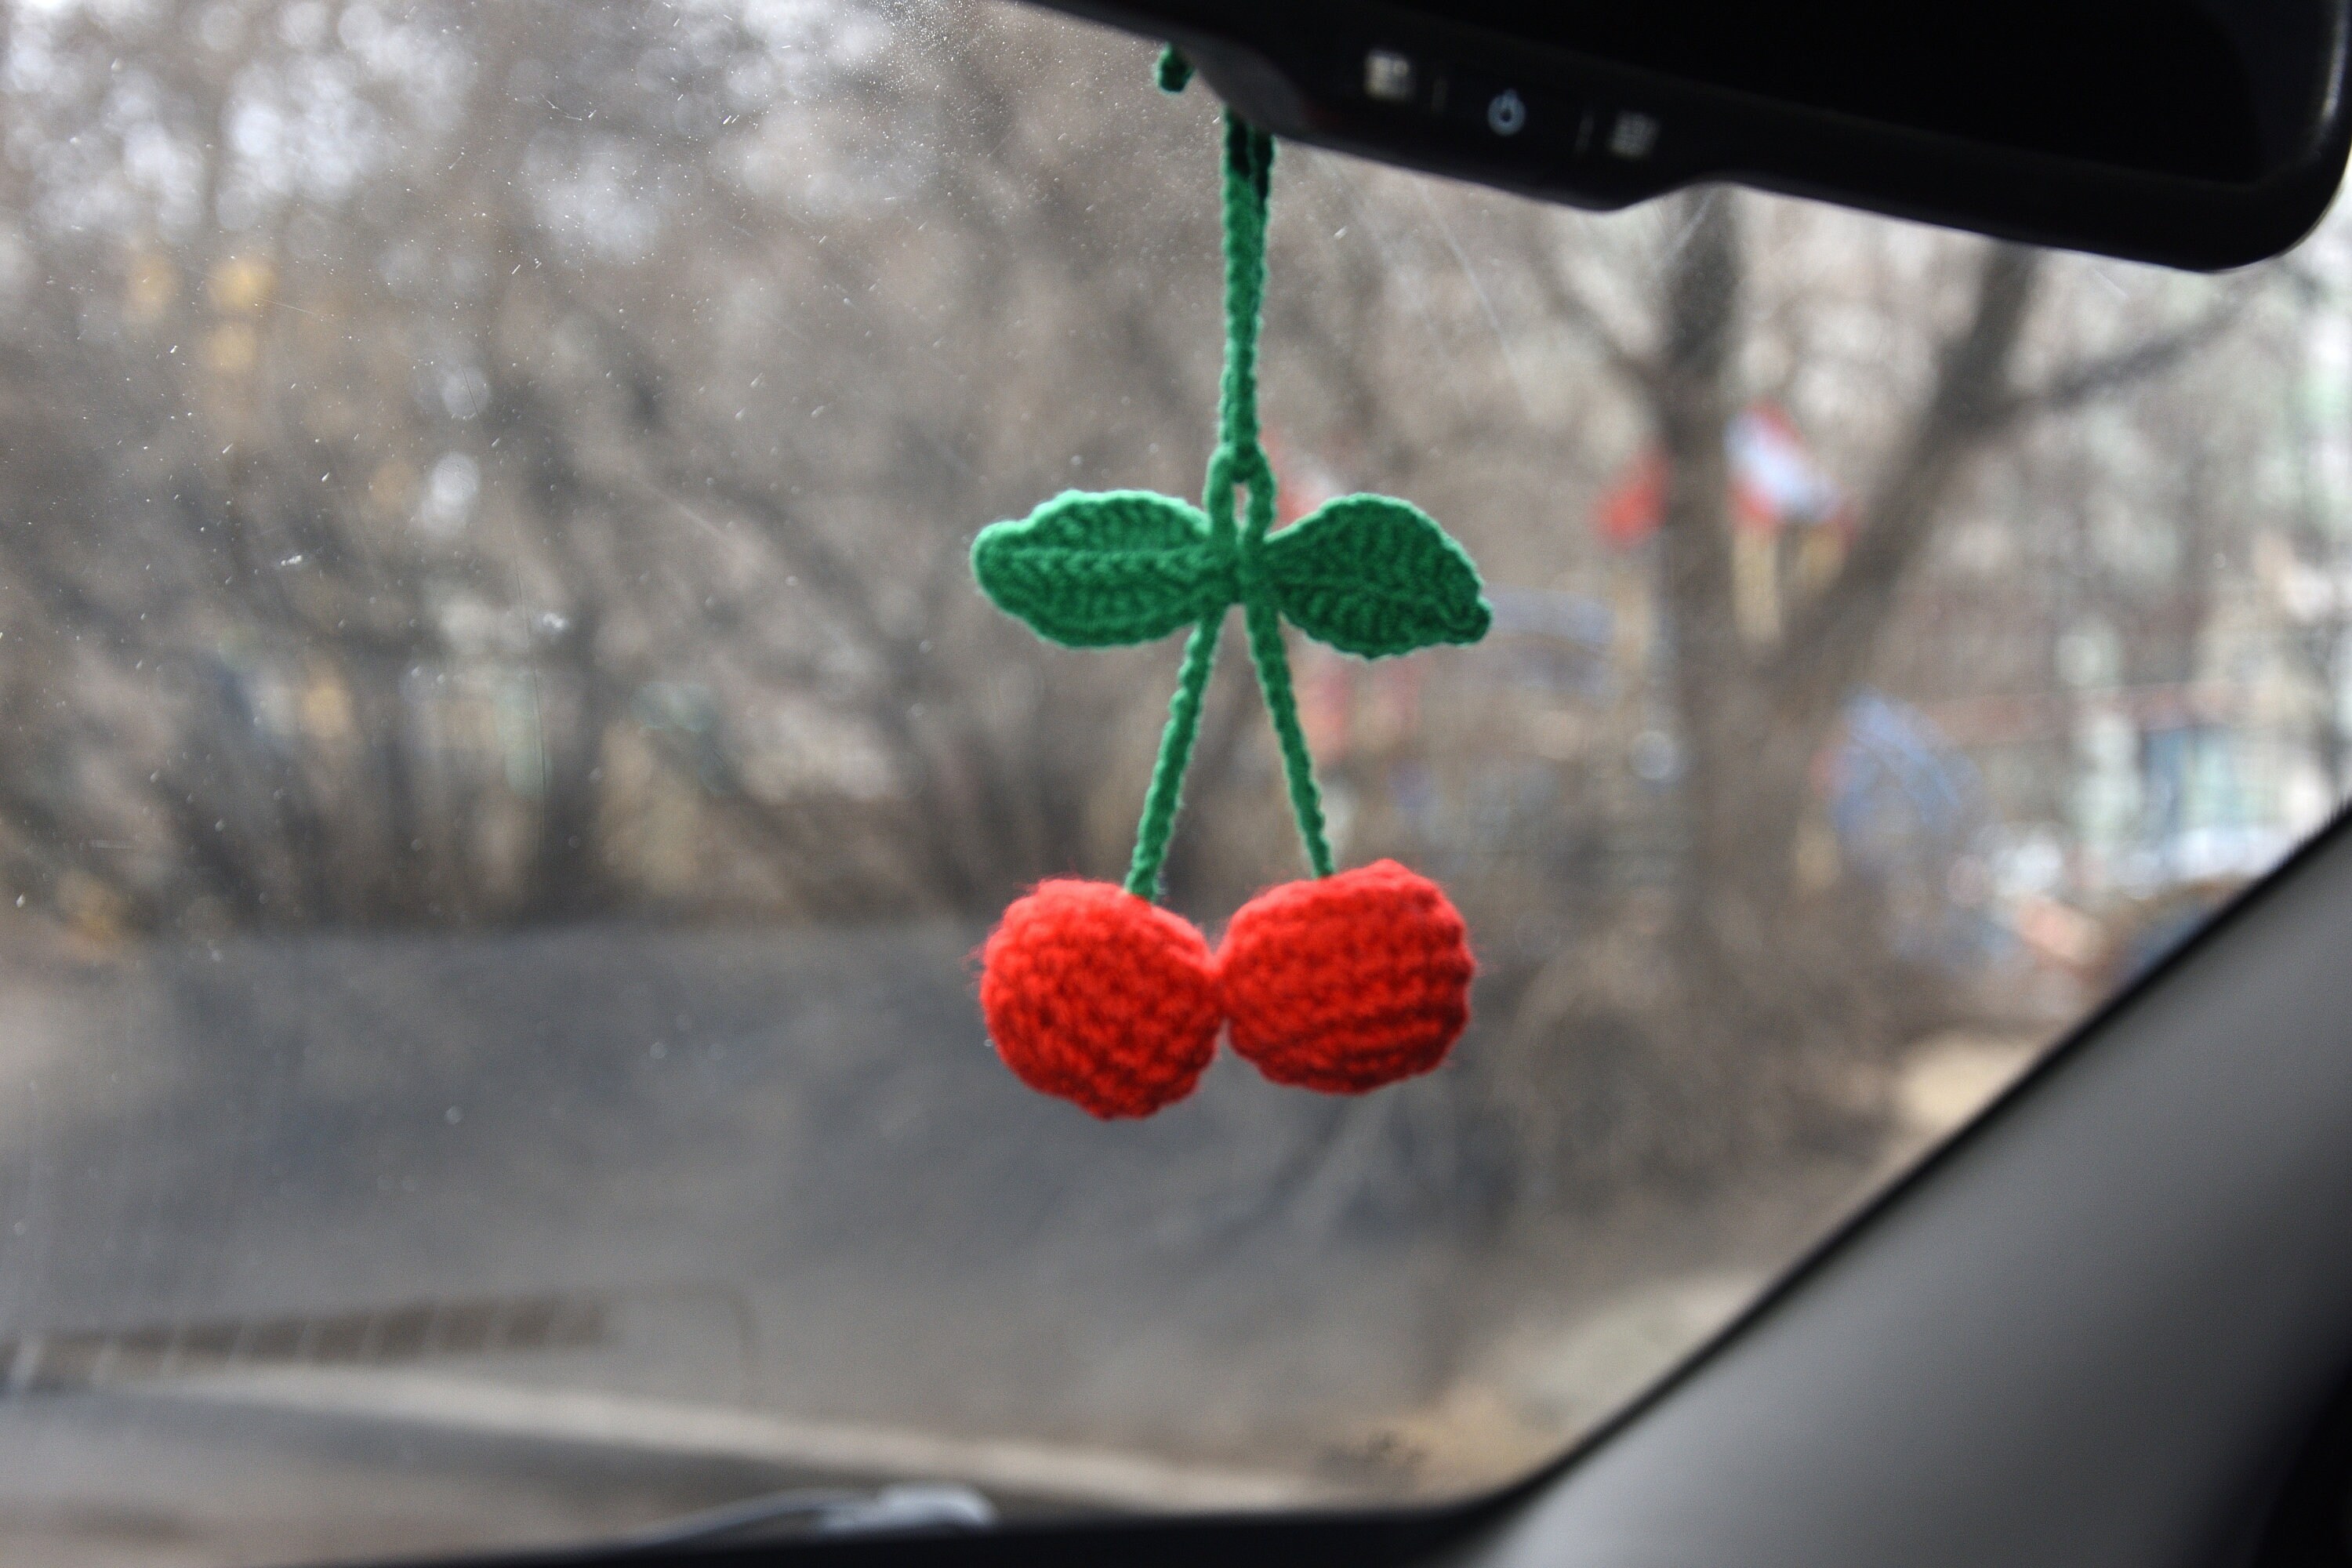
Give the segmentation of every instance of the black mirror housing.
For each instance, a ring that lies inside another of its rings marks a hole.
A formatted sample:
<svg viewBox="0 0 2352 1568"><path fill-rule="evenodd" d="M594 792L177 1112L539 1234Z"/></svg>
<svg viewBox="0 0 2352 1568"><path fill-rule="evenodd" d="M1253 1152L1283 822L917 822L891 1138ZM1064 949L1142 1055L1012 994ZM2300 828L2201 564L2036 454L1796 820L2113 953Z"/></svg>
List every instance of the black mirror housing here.
<svg viewBox="0 0 2352 1568"><path fill-rule="evenodd" d="M2352 141L2352 0L1991 0L1937 17L1856 0L1741 6L1717 0L1655 0L1613 12L1565 0L1267 5L1231 0L1055 0L1063 8L1174 41L1224 99L1278 135L1581 206L1617 208L1697 182L1721 180L2032 243L2210 271L2278 255L2309 231L2334 198Z"/></svg>

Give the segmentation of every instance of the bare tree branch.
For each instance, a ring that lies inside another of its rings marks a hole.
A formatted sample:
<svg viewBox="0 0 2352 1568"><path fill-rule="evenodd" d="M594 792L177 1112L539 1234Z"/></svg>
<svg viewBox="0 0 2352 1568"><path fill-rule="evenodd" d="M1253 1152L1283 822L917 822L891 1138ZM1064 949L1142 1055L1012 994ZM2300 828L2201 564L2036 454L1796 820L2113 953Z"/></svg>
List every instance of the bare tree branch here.
<svg viewBox="0 0 2352 1568"><path fill-rule="evenodd" d="M1530 220L1528 239L1522 248L1532 263L1528 269L1551 312L1572 328L1601 354L1604 361L1639 394L1654 399L1663 394L1665 371L1656 360L1633 349L1600 313L1586 296L1562 275L1556 258L1558 250L1538 225Z"/></svg>
<svg viewBox="0 0 2352 1568"><path fill-rule="evenodd" d="M2114 353L2089 358L2053 374L2038 387L2014 390L1996 403L1987 416L1995 427L2025 417L2070 411L2103 396L2113 395L2168 371L2222 336L2239 322L2262 287L2258 282L2236 289L2194 321Z"/></svg>
<svg viewBox="0 0 2352 1568"><path fill-rule="evenodd" d="M1782 723L1815 732L1864 675L1906 574L1932 534L1937 513L1965 459L2012 415L2007 384L2011 359L2040 277L2042 258L2025 247L2000 244L1986 251L1969 318L1939 353L1935 384L1864 508L1855 542L1838 576L1799 614L1772 663L1771 679Z"/></svg>

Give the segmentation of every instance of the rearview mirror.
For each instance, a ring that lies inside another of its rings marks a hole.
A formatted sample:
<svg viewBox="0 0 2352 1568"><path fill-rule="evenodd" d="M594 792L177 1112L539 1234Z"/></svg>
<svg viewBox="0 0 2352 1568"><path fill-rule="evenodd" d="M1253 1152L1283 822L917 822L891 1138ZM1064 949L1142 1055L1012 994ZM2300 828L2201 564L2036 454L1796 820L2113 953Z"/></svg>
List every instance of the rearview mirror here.
<svg viewBox="0 0 2352 1568"><path fill-rule="evenodd" d="M1235 0L1055 0L1066 8L1176 41L1215 89L1252 119L1284 136L1590 207L1620 207L1699 180L1725 180L2025 241L2203 269L2242 265L2283 251L2313 226L2338 187L2352 132L2346 103L2348 0L1978 0L1906 6L1873 0L1406 0L1402 5Z"/></svg>

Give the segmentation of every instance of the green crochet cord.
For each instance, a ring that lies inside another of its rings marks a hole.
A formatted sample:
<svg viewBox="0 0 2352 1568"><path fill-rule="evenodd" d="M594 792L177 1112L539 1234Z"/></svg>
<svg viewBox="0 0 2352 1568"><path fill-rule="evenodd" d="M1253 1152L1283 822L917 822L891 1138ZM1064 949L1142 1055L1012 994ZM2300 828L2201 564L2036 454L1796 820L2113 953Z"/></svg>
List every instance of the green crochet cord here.
<svg viewBox="0 0 2352 1568"><path fill-rule="evenodd" d="M1320 878L1333 870L1318 786L1300 722L1281 623L1286 618L1313 638L1364 658L1387 657L1441 643L1475 643L1492 621L1475 564L1433 520L1403 500L1369 494L1342 497L1269 538L1278 502L1276 477L1261 438L1257 407L1257 347L1263 311L1268 201L1274 151L1272 136L1226 111L1223 164L1225 340L1217 446L1208 463L1202 509L1151 491L1064 492L1023 519L984 528L971 549L974 576L990 599L1048 639L1076 647L1154 640L1192 626L1124 886L1138 897L1156 898L1226 610L1241 604L1251 657L1279 745L1291 810L1312 871ZM1181 91L1192 68L1172 48L1160 61L1160 87Z"/></svg>

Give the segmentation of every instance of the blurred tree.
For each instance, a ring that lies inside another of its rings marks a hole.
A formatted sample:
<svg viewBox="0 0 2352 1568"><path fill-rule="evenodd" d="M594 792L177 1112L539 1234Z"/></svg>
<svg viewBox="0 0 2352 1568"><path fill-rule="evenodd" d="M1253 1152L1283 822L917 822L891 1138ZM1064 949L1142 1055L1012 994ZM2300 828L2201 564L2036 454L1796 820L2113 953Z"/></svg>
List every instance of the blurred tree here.
<svg viewBox="0 0 2352 1568"><path fill-rule="evenodd" d="M1143 44L987 0L814 6L610 0L139 0L0 13L0 885L83 930L548 921L629 914L986 918L1025 879L1120 868L1173 662L1165 648L1077 658L1042 646L971 592L970 535L1066 485L1196 488L1217 373L1213 104L1150 91ZM1481 931L1486 1017L1517 1019L1459 1075L1461 1121L1415 1134L1466 1161L1471 1121L1517 1121L1541 1161L1691 1170L1855 1098L1843 1072L1916 1034L1915 972L1871 928L1867 890L1804 871L1816 767L1853 693L1874 681L1926 700L2041 689L2067 629L2094 615L2121 627L2131 668L2186 680L2210 607L2201 563L2273 516L2250 499L2284 427L2263 368L2284 331L2248 281L2201 291L1794 203L1704 192L1601 221L1293 148L1279 173L1266 402L1288 482L1405 493L1445 519L1500 587L1604 603L1613 628L1591 679L1507 647L1429 657L1331 763L1350 858L1398 852L1449 877ZM1773 627L1742 621L1725 422L1759 394L1786 406L1858 499L1843 558L1795 573ZM1170 871L1174 900L1212 920L1295 864L1257 703L1232 658L1213 703ZM1584 526L1595 498L1646 444L1663 454L1664 507L1653 560L1609 556ZM2167 374L2219 353L2226 395ZM2063 796L2072 763L2042 761L2035 787Z"/></svg>
<svg viewBox="0 0 2352 1568"><path fill-rule="evenodd" d="M1129 709L1129 674L1042 682L1050 656L992 627L990 661L933 657L969 606L961 548L971 527L1054 482L1022 442L1042 402L1091 414L1066 475L1093 457L1181 484L1181 467L1135 451L1138 402L1157 428L1189 423L1211 373L1197 344L1169 326L1158 272L1116 253L1211 255L1204 202L1136 211L1089 196L1118 116L1084 99L1050 121L1014 113L1042 53L1101 47L1034 21L984 28L960 12L891 35L875 12L768 20L625 4L381 11L299 3L245 13L190 3L110 16L74 12L19 49L11 115L34 310L19 321L26 409L84 396L68 494L16 487L28 525L11 537L27 637L80 646L83 668L13 666L20 688L106 677L161 699L141 727L19 732L59 799L18 801L19 854L102 881L145 921L197 900L232 920L566 918L613 909L634 894L614 855L606 749L649 680L684 679L713 695L702 728L640 727L755 866L737 895L806 906L989 908L1039 870L1115 858L1116 816L1094 805L1126 729L1077 715ZM819 763L783 797L760 788L745 731L796 693L814 693L886 774L846 793ZM474 776L428 691L520 681L531 757L519 803ZM1024 309L1115 351L1081 395ZM292 731L253 704L291 682ZM148 835L90 824L120 811L154 825ZM1201 161L1188 137L1141 153ZM530 847L502 855L482 840L521 831Z"/></svg>
<svg viewBox="0 0 2352 1568"><path fill-rule="evenodd" d="M1792 603L1769 633L1759 636L1740 604L1727 429L1758 389L1758 362L1806 363L1781 346L1818 331L1822 309L1871 289L1869 251L1843 258L1850 272L1830 287L1784 226L1763 254L1794 252L1798 281L1759 311L1750 295L1764 259L1747 230L1753 198L1702 189L1670 204L1650 302L1612 313L1594 302L1596 291L1639 299L1642 285L1535 256L1528 263L1557 316L1580 332L1639 405L1662 461L1655 597L1676 750L1677 868L1667 922L1629 952L1621 938L1563 951L1531 985L1518 1022L1523 1051L1538 1065L1505 1074L1505 1091L1540 1149L1599 1145L1589 1107L1547 1105L1540 1083L1564 1079L1548 1041L1632 1040L1606 1056L1625 1081L1601 1090L1604 1104L1646 1101L1646 1114L1602 1114L1612 1131L1682 1145L1618 1156L1721 1169L1726 1139L1839 1136L1855 1105L1840 1100L1858 1059L1916 1037L1954 1005L1938 974L1904 958L1864 886L1808 887L1801 848L1822 809L1817 780L1850 699L1885 671L1894 627L1931 637L1907 662L1948 670L1967 628L1902 620L1973 465L2040 422L2142 389L2216 342L2241 321L2260 280L2224 292L2209 306L2128 321L2103 348L2026 370L2027 325L2048 268L2041 253L2006 245L1948 245L1947 266L1963 279L1953 321L1927 348L1916 391L1884 390L1840 432L1843 463L1867 476L1832 570L1795 579ZM1920 325L1916 285L1894 296L1911 322L1890 322L1862 380L1886 379ZM2118 488L2106 468L2052 479L2047 494L2095 494ZM1752 1114L1728 1120L1706 1113L1728 1089L1725 1073L1737 1077ZM2183 448L2156 454L2165 473L2196 473ZM2165 510L2166 526L2199 508L2189 493ZM2193 646L2200 622L2192 609L2175 637Z"/></svg>

